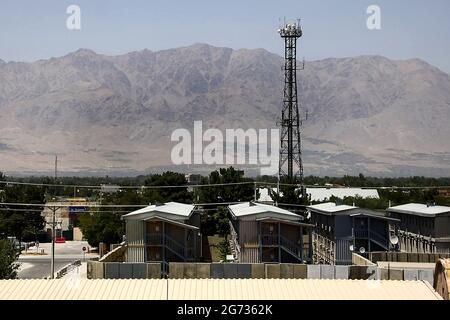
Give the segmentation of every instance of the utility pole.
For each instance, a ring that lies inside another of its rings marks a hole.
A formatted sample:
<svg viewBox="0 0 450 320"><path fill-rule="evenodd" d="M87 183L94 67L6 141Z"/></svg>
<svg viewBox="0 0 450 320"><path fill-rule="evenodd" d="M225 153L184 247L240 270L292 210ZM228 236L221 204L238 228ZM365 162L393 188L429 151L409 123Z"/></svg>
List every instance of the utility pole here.
<svg viewBox="0 0 450 320"><path fill-rule="evenodd" d="M51 259L51 279L54 279L55 267L55 227L56 223L55 219L56 213L56 207L54 206L51 208L52 212L52 221L51 225L52 229L52 240Z"/></svg>
<svg viewBox="0 0 450 320"><path fill-rule="evenodd" d="M56 224L57 226L56 217L56 211L60 209L61 207L54 205L53 206L49 206L49 207L52 212L52 223L51 221L52 232L51 239L52 237L51 254L51 279L54 279L55 269L55 248L56 228ZM55 200L55 198L52 199Z"/></svg>
<svg viewBox="0 0 450 320"><path fill-rule="evenodd" d="M55 177L55 181L56 183L57 175L57 166L58 158L56 154L55 156L55 174L54 179Z"/></svg>
<svg viewBox="0 0 450 320"><path fill-rule="evenodd" d="M55 245L56 225L56 211L60 208L58 208L54 205L55 206L51 207L52 213L52 224L51 222L52 231L51 262L51 279L54 279L55 269ZM55 187L55 194L56 196L56 191L57 171L57 154L55 157L55 175L54 179ZM56 199L54 196L53 200L55 201Z"/></svg>

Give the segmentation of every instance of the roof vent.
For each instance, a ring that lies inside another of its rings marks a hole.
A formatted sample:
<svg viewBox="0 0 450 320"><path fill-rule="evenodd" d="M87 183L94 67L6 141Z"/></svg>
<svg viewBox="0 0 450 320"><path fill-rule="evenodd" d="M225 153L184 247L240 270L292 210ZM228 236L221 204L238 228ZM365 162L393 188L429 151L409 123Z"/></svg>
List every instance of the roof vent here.
<svg viewBox="0 0 450 320"><path fill-rule="evenodd" d="M433 202L427 202L427 207L431 207L435 206L435 203Z"/></svg>
<svg viewBox="0 0 450 320"><path fill-rule="evenodd" d="M157 207L162 206L165 204L160 202L155 202L155 204Z"/></svg>
<svg viewBox="0 0 450 320"><path fill-rule="evenodd" d="M250 201L249 204L249 206L257 206L255 205L257 204L252 201Z"/></svg>

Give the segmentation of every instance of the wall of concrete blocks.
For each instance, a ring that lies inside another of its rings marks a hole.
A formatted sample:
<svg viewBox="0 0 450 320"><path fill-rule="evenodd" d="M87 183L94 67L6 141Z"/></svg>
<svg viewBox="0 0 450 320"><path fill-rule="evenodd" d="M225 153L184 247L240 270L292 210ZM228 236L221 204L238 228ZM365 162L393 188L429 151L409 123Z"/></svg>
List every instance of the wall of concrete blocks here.
<svg viewBox="0 0 450 320"><path fill-rule="evenodd" d="M272 278L291 279L340 279L345 280L349 279L378 280L423 280L428 281L432 286L433 282L433 270L421 269L407 269L403 270L395 269L385 269L374 266L366 266L316 265L294 264L268 264L258 263L254 264L236 263L169 263L169 278L178 279L206 279L210 278L217 279L268 279ZM157 279L161 278L161 263L107 263L88 261L88 279L145 279L152 278Z"/></svg>
<svg viewBox="0 0 450 320"><path fill-rule="evenodd" d="M377 266L346 266L324 265L286 264L265 264L261 263L257 264L223 263L202 263L169 263L169 277L177 279L184 278L211 278L216 279L249 278L268 278L303 279L377 279Z"/></svg>
<svg viewBox="0 0 450 320"><path fill-rule="evenodd" d="M415 262L432 263L436 263L439 259L446 258L450 258L450 254L446 254L432 253L433 254L425 253L419 253L397 252L373 252L369 254L369 260L375 263L379 261L402 262Z"/></svg>
<svg viewBox="0 0 450 320"><path fill-rule="evenodd" d="M109 252L102 256L99 260L101 262L123 262L125 261L126 249L127 248L124 242L119 245L116 245L113 250Z"/></svg>
<svg viewBox="0 0 450 320"><path fill-rule="evenodd" d="M303 279L340 279L345 280L349 279L378 280L425 280L432 284L433 282L433 270L409 269L410 270L383 269L376 266L366 266L316 265L294 264L265 264L261 263L257 264L223 263L169 263L169 277L174 279L191 278L236 279L243 278L268 278Z"/></svg>
<svg viewBox="0 0 450 320"><path fill-rule="evenodd" d="M373 266L376 265L376 264L369 260L355 253L352 253L352 264L355 265L369 266Z"/></svg>
<svg viewBox="0 0 450 320"><path fill-rule="evenodd" d="M157 279L161 278L161 263L130 263L108 262L104 262L88 261L87 266L87 278L90 279Z"/></svg>

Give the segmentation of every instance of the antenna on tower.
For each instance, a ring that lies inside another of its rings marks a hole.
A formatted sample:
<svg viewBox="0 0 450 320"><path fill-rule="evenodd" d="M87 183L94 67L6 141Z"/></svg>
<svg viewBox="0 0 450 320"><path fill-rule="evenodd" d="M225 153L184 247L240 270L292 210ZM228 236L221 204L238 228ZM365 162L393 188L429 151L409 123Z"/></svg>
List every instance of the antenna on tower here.
<svg viewBox="0 0 450 320"><path fill-rule="evenodd" d="M297 23L287 23L284 19L284 24L278 31L285 44L284 81L284 93L281 122L280 150L279 165L279 176L286 178L292 183L298 183L302 185L302 195L306 193L303 187L303 168L301 148L301 130L302 120L299 114L297 84L297 41L302 35L302 30L300 24L300 19L297 19Z"/></svg>

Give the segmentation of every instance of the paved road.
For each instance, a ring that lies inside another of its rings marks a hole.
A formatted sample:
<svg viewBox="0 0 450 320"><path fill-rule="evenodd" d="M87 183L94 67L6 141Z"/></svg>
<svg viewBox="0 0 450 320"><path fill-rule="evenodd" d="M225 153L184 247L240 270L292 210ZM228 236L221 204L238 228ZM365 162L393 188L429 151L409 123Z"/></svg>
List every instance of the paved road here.
<svg viewBox="0 0 450 320"><path fill-rule="evenodd" d="M44 249L45 255L32 255L22 254L19 258L19 262L21 263L21 267L18 273L18 277L21 279L38 279L46 277L51 274L51 243L44 243L39 245L39 249ZM87 241L75 242L71 241L63 244L55 244L55 272L73 261L87 259L97 256L90 254L83 255L82 247L88 247ZM36 248L31 248L27 251L31 252L36 251Z"/></svg>
<svg viewBox="0 0 450 320"><path fill-rule="evenodd" d="M20 259L21 268L18 274L19 279L40 279L49 276L51 273L51 264L49 259L42 260L32 259ZM57 271L73 261L69 259L65 260L59 259L55 262L55 271Z"/></svg>

